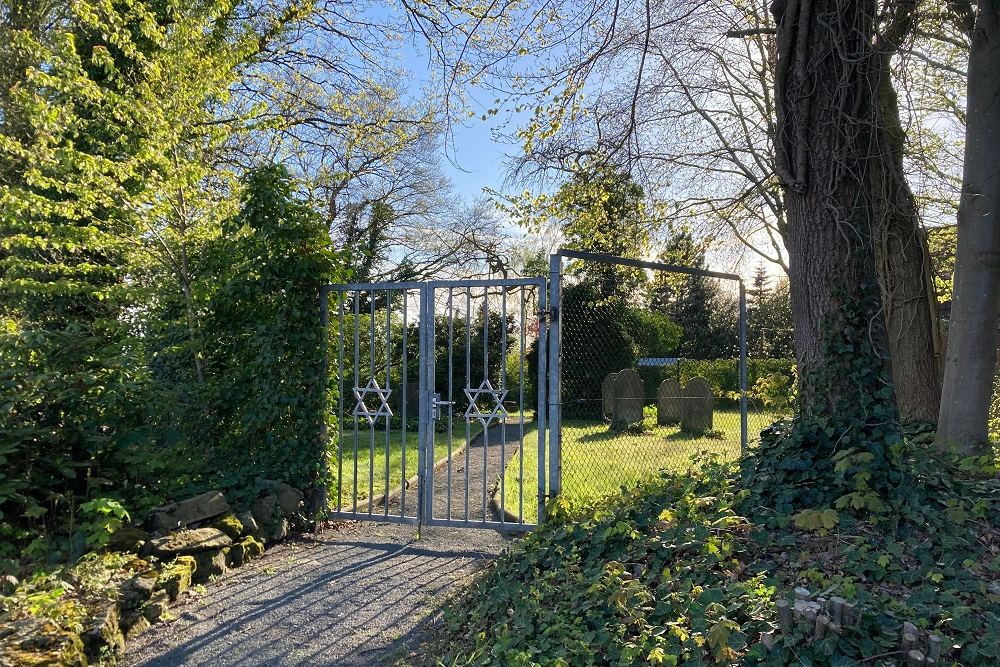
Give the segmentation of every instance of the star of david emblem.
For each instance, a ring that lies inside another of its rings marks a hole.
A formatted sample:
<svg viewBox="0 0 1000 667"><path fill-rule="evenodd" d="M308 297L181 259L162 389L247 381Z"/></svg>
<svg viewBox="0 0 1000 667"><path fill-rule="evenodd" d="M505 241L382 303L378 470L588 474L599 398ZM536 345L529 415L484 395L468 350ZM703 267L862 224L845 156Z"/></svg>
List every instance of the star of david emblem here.
<svg viewBox="0 0 1000 667"><path fill-rule="evenodd" d="M465 418L477 418L486 428L494 419L505 420L508 414L502 404L508 393L507 390L494 389L488 379L483 381L477 389L463 389L469 400L469 406L465 412ZM477 401L481 396L488 398L491 408L484 411L479 408Z"/></svg>
<svg viewBox="0 0 1000 667"><path fill-rule="evenodd" d="M356 417L364 417L368 420L370 424L374 424L376 419L380 417L391 417L393 414L387 402L389 396L391 392L389 388L384 389L380 387L375 378L372 378L365 387L353 387L353 393L358 401L351 414ZM377 396L379 403L378 407L374 412L369 409L366 400L369 394Z"/></svg>

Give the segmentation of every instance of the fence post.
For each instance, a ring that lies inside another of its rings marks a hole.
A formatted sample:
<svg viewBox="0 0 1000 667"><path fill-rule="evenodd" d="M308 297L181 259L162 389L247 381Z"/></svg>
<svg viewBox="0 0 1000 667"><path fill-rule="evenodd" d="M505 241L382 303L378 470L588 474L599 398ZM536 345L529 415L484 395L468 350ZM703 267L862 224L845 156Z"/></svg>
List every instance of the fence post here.
<svg viewBox="0 0 1000 667"><path fill-rule="evenodd" d="M549 285L550 291L549 306L551 315L549 325L548 368L549 374L548 389L549 407L548 411L549 429L549 474L548 495L551 499L561 492L561 265L562 259L559 254L552 254L550 258L550 272Z"/></svg>
<svg viewBox="0 0 1000 667"><path fill-rule="evenodd" d="M747 382L747 356L746 333L746 318L747 314L745 286L741 278L739 282L739 364L741 403L741 455L746 453L748 442Z"/></svg>
<svg viewBox="0 0 1000 667"><path fill-rule="evenodd" d="M538 367L537 378L536 403L538 431L537 494L537 516L539 523L544 515L546 488L546 453L548 416L547 411L548 351L547 304L547 282L543 279L538 287L539 292L538 297L539 302Z"/></svg>

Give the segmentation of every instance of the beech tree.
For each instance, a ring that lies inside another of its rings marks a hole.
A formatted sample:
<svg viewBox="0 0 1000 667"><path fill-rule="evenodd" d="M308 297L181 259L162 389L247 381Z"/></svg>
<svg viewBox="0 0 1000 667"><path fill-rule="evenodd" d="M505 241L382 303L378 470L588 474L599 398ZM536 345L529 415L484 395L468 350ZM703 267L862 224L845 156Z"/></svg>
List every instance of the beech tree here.
<svg viewBox="0 0 1000 667"><path fill-rule="evenodd" d="M958 215L958 234L955 264L951 322L937 438L942 445L956 444L969 453L986 450L987 426L996 362L1000 321L1000 176L1000 77L996 69L1000 59L1000 0L979 0L974 10L970 3L955 1L949 3L959 20L964 22L971 36L967 96L967 127L962 192Z"/></svg>

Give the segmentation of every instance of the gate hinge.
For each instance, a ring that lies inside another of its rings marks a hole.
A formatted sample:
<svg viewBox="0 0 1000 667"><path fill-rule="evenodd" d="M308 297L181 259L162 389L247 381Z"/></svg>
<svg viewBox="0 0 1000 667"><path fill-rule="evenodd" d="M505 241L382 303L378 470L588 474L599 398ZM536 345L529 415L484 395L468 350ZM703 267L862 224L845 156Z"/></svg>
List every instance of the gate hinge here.
<svg viewBox="0 0 1000 667"><path fill-rule="evenodd" d="M541 310L537 313L540 320L545 322L545 323L549 324L557 320L558 313L556 308L553 308L545 310Z"/></svg>

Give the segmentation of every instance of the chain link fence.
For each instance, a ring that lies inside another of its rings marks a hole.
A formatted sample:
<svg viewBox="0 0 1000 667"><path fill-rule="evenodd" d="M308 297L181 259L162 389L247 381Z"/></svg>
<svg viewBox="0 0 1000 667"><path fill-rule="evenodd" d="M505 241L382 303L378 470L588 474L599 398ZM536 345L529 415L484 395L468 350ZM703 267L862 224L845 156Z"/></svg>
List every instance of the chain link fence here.
<svg viewBox="0 0 1000 667"><path fill-rule="evenodd" d="M596 262L571 262L563 278L561 308L561 493L572 500L596 499L664 469L684 471L703 453L730 461L741 454L742 412L740 385L740 282L732 279L660 271ZM747 359L747 445L752 447L762 430L789 409L792 359Z"/></svg>

